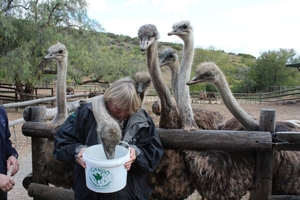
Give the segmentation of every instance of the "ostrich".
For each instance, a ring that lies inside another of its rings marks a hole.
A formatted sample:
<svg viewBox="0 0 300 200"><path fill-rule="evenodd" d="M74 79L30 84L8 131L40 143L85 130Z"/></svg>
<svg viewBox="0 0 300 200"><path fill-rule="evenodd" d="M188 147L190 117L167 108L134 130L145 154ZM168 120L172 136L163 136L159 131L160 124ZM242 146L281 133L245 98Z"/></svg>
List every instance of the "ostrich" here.
<svg viewBox="0 0 300 200"><path fill-rule="evenodd" d="M237 124L237 119L240 124L244 126L244 129L251 130L258 130L258 122L248 115L239 105L236 101L232 94L225 77L219 68L214 63L211 62L207 63L203 63L197 67L196 72L196 76L186 83L189 85L204 82L214 84L217 88L220 93L225 105L226 105L230 112L235 116L235 121L233 118L230 122ZM298 184L300 181L299 173L300 174L300 151L274 151L273 179L273 183L272 194L300 194L300 188ZM277 121L276 124L275 131L287 131L300 132L299 120L288 120L286 121ZM243 130L240 125L238 129Z"/></svg>
<svg viewBox="0 0 300 200"><path fill-rule="evenodd" d="M149 87L151 83L151 78L149 74L150 73L144 72L137 72L134 78L137 91L137 92L140 96L142 104L143 106L144 99L146 95L146 92Z"/></svg>
<svg viewBox="0 0 300 200"><path fill-rule="evenodd" d="M152 106L152 112L157 116L161 114L161 103L159 98L155 101L154 102Z"/></svg>
<svg viewBox="0 0 300 200"><path fill-rule="evenodd" d="M76 93L75 92L73 87L67 87L66 90L67 95L72 94Z"/></svg>
<svg viewBox="0 0 300 200"><path fill-rule="evenodd" d="M194 130L199 129L194 119L192 108L190 102L190 97L189 88L186 84L190 77L190 73L193 60L194 56L194 47L193 30L191 25L189 21L184 20L176 23L172 26L173 30L167 34L170 36L175 35L181 38L184 42L184 48L182 61L181 61L177 84L178 94L177 96L178 100L177 104L181 118L181 126L184 131Z"/></svg>
<svg viewBox="0 0 300 200"><path fill-rule="evenodd" d="M189 196L194 190L192 179L187 171L184 159L184 153L180 150L174 150L166 149L162 159L156 170L150 175L150 185L153 191L152 196L158 199L183 199ZM176 106L173 104L171 96L167 86L163 80L158 61L157 42L159 35L158 31L154 25L150 24L147 24L140 27L138 31L138 36L141 40L140 45L140 50L145 51L146 49L147 59L147 64L150 75L161 102L161 115L159 123L159 128L176 129L180 128L180 123L179 114Z"/></svg>
<svg viewBox="0 0 300 200"><path fill-rule="evenodd" d="M105 155L106 155L107 159L114 159L115 155L115 149L116 145L120 142L122 137L122 133L118 123L114 120L112 116L107 112L104 99L103 100L103 95L101 95L93 98L92 99L92 108L95 119L97 123L97 129L98 143L102 143Z"/></svg>
<svg viewBox="0 0 300 200"><path fill-rule="evenodd" d="M255 154L250 153L215 151L197 151L185 150L187 164L196 184L196 189L202 197L213 200L216 199L236 199L240 198L246 194L247 190L251 190L251 183L253 182L255 161ZM219 130L217 129L224 124L224 118L220 113L198 108L193 108L194 118L198 126L203 129ZM177 88L176 81L173 81L178 79L178 73L179 66L176 60L179 56L175 56L175 51L171 49L162 50L159 55L161 67L165 65L171 68L172 76L172 82L174 84L173 88ZM234 189L238 192L233 193ZM173 94L177 94L175 90ZM243 165L243 168L238 168Z"/></svg>
<svg viewBox="0 0 300 200"><path fill-rule="evenodd" d="M48 54L43 58L46 60L53 60L57 62L57 85L56 89L57 105L57 113L50 123L50 127L54 129L58 128L66 119L68 115L67 111L66 88L67 62L68 64L68 52L64 44L58 43L55 44L49 47ZM58 187L63 186L61 187L70 188L73 181L73 164L66 163L55 160L53 156L54 144L53 139L46 139L42 145L41 151L43 155L39 161L41 167L40 169L46 181Z"/></svg>
<svg viewBox="0 0 300 200"><path fill-rule="evenodd" d="M67 110L66 89L67 63L68 65L68 52L65 46L65 45L62 44L58 42L58 43L53 45L49 47L48 52L48 53L44 58L44 60L55 60L57 63L57 83L56 87L57 105L57 113L56 115L51 122L51 125L55 128L59 127L65 120L66 119L68 115Z"/></svg>
<svg viewBox="0 0 300 200"><path fill-rule="evenodd" d="M91 98L97 96L96 91L92 92L90 88L90 90L88 94L88 98Z"/></svg>
<svg viewBox="0 0 300 200"><path fill-rule="evenodd" d="M171 72L171 83L173 91L177 105L179 105L178 88L179 64L178 60L178 56L176 52L173 48L167 48L161 51L160 51L158 56L159 58L160 67L167 66L170 68ZM208 110L196 108L192 108L193 116L196 123L199 128L210 130L218 130L218 127L222 126L224 123L224 117L218 112L213 112ZM153 104L152 109L153 111L153 106L157 104ZM189 92L189 90L186 91Z"/></svg>

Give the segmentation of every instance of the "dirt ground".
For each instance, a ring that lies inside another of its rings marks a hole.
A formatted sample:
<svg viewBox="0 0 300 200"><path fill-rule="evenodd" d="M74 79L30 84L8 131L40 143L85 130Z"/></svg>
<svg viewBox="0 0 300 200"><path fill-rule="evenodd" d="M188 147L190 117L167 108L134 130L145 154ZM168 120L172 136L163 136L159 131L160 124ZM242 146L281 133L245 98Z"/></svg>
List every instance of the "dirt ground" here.
<svg viewBox="0 0 300 200"><path fill-rule="evenodd" d="M14 127L10 127L11 135L11 139L14 145L19 153L20 170L14 177L16 184L13 190L10 191L8 197L9 200L29 200L34 199L28 196L27 191L22 185L23 178L32 171L31 164L31 138L23 136L21 129L23 124L19 124ZM279 104L281 105L271 104L254 104L239 102L243 109L244 109L251 115L255 118L259 119L261 109L276 109L276 120L284 120L295 119L300 120L300 104L291 104L287 105ZM208 102L204 104L194 103L191 105L194 107L199 107L210 110L220 112L224 116L225 120L229 120L232 116L225 106L219 102L216 104L213 100L212 104L208 104ZM11 109L7 109L8 117L10 121L22 118L23 112L21 108L16 112L14 108L9 108ZM152 117L156 124L158 124L159 117L153 114L151 108L154 100L148 100L144 103L144 107ZM200 200L201 198L195 193L187 200ZM243 199L244 200L248 199L246 195Z"/></svg>

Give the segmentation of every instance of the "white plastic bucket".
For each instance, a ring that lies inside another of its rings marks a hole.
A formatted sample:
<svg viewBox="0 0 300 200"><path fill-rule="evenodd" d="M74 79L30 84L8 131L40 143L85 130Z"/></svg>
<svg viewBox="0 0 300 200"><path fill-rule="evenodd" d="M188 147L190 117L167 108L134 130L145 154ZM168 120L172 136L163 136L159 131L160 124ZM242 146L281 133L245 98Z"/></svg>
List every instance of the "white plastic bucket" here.
<svg viewBox="0 0 300 200"><path fill-rule="evenodd" d="M130 158L129 148L119 145L116 146L115 157L114 159L108 160L105 155L102 144L97 144L99 145L94 145L89 147L84 151L83 158L86 163L85 176L86 174L86 184L89 189L95 192L102 193L109 193L118 191L125 187L127 179L127 171L124 165Z"/></svg>

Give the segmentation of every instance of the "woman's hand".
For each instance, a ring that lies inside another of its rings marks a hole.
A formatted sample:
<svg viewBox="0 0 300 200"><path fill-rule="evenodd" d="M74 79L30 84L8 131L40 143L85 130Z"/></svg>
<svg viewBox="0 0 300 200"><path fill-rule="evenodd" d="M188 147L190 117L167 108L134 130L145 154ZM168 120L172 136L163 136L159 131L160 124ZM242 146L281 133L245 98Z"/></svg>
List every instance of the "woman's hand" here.
<svg viewBox="0 0 300 200"><path fill-rule="evenodd" d="M136 154L135 149L134 149L130 147L129 146L130 156L130 160L125 163L125 168L129 171L131 167L131 165L136 159Z"/></svg>
<svg viewBox="0 0 300 200"><path fill-rule="evenodd" d="M5 192L7 192L11 190L15 184L14 180L11 177L4 174L0 174L0 189Z"/></svg>
<svg viewBox="0 0 300 200"><path fill-rule="evenodd" d="M18 159L14 156L10 156L7 161L7 171L9 171L11 166L12 166L11 171L11 176L13 176L18 172L19 168L19 164Z"/></svg>
<svg viewBox="0 0 300 200"><path fill-rule="evenodd" d="M83 159L83 154L86 148L84 147L82 148L81 148L79 153L77 154L76 158L76 162L81 166L84 168L86 168L86 164L84 160Z"/></svg>

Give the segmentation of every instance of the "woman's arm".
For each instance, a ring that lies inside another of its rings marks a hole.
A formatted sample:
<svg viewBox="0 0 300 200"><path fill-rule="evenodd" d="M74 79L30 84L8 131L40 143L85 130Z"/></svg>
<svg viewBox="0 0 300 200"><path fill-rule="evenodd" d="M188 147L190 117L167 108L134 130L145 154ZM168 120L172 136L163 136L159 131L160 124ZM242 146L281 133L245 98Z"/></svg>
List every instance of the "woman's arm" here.
<svg viewBox="0 0 300 200"><path fill-rule="evenodd" d="M164 152L164 150L157 132L154 123L149 115L145 113L146 116L148 120L148 126L143 127L139 129L138 130L136 134L137 140L135 144L136 148L138 148L138 150L139 154L137 154L136 159L133 163L131 167L133 169L137 172L142 173L150 173L154 171L158 165L161 159Z"/></svg>

